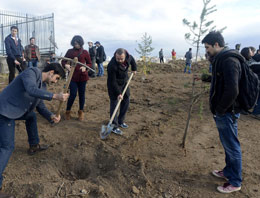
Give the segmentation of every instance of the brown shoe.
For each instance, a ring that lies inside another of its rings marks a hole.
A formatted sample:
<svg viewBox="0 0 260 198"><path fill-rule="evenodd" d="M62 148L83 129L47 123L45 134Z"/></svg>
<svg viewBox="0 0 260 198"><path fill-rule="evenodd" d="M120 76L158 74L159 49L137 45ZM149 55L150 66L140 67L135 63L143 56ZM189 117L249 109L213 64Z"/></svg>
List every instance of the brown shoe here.
<svg viewBox="0 0 260 198"><path fill-rule="evenodd" d="M83 110L79 110L78 113L78 117L79 121L83 121L84 117L84 113Z"/></svg>
<svg viewBox="0 0 260 198"><path fill-rule="evenodd" d="M38 144L34 145L30 145L30 147L27 152L29 156L30 155L33 155L37 153L38 152L46 150L49 148L49 145L43 145L45 144L39 145L41 144Z"/></svg>
<svg viewBox="0 0 260 198"><path fill-rule="evenodd" d="M15 198L15 196L13 195L7 194L1 191L0 192L0 198Z"/></svg>
<svg viewBox="0 0 260 198"><path fill-rule="evenodd" d="M70 120L71 118L71 111L69 111L67 110L65 114L65 120Z"/></svg>

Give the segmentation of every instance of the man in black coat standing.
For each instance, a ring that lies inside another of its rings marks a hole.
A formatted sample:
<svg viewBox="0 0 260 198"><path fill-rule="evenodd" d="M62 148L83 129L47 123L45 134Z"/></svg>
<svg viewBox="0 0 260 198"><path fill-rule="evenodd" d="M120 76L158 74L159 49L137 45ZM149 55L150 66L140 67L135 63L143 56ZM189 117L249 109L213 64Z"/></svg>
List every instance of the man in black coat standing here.
<svg viewBox="0 0 260 198"><path fill-rule="evenodd" d="M104 76L104 72L103 63L105 61L106 57L105 53L104 48L100 43L99 41L96 41L95 44L97 48L96 53L96 62L98 66L98 72L97 76L99 77Z"/></svg>
<svg viewBox="0 0 260 198"><path fill-rule="evenodd" d="M131 64L131 69L136 75L137 67L136 63L134 59L125 49L121 48L120 48L115 51L115 52L113 57L109 63L107 68L108 74L107 82L108 92L110 99L110 117L112 117L112 115L119 100L120 99L122 99L119 116L116 115L113 121L113 123L115 126L113 130L112 131L117 134L122 135L122 131L118 128L119 126L122 128L128 128L128 125L124 123L125 116L129 106L130 96L130 90L128 87L124 97L122 97L122 93L127 83L129 77L128 76L128 69Z"/></svg>

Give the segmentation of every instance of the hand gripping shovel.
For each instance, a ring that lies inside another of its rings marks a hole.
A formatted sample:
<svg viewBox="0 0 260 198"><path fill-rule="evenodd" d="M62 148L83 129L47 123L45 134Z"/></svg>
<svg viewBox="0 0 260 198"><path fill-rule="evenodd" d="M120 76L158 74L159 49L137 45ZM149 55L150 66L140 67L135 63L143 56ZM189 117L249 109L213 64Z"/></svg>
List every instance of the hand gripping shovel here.
<svg viewBox="0 0 260 198"><path fill-rule="evenodd" d="M120 99L117 104L115 109L109 122L107 126L103 125L102 126L100 134L101 139L103 140L107 138L111 132L114 127L114 123L113 125L112 123L117 112L121 103L122 99ZM131 73L131 75L123 91L122 96L123 98L124 96L124 95L129 85L134 73Z"/></svg>

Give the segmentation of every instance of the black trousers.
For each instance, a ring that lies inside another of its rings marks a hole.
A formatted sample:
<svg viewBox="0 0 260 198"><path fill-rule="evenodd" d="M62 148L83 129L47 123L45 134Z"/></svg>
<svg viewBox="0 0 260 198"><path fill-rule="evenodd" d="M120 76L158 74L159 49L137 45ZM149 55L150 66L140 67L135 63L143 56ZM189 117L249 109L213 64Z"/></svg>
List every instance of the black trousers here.
<svg viewBox="0 0 260 198"><path fill-rule="evenodd" d="M125 116L129 106L130 101L129 97L125 95L122 101L121 100L120 108L120 112L118 117L118 111L112 123L116 126L114 127L118 127L119 125L124 123ZM118 100L111 100L110 98L110 118L111 118L114 111L118 102Z"/></svg>
<svg viewBox="0 0 260 198"><path fill-rule="evenodd" d="M9 72L9 85L15 77L15 69L16 67L20 74L24 69L25 71L26 67L22 59L23 58L17 57L16 59L19 63L20 61L20 65L17 65L15 64L13 59L9 57L7 57L7 61Z"/></svg>
<svg viewBox="0 0 260 198"><path fill-rule="evenodd" d="M163 57L160 57L160 63L164 63L164 61Z"/></svg>

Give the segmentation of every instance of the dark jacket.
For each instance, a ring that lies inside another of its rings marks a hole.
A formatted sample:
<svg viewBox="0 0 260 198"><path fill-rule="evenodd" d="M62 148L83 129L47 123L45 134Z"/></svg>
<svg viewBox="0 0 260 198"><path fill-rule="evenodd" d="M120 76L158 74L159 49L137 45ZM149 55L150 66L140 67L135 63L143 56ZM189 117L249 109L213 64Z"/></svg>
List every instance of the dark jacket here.
<svg viewBox="0 0 260 198"><path fill-rule="evenodd" d="M249 65L251 70L256 74L257 74L257 75L260 81L260 62L253 62Z"/></svg>
<svg viewBox="0 0 260 198"><path fill-rule="evenodd" d="M93 47L89 48L89 52L91 59L92 60L96 58L96 55L97 51L95 46L91 46Z"/></svg>
<svg viewBox="0 0 260 198"><path fill-rule="evenodd" d="M105 53L104 48L101 44L97 49L96 52L96 62L97 64L105 62L104 61L104 57Z"/></svg>
<svg viewBox="0 0 260 198"><path fill-rule="evenodd" d="M239 83L241 76L241 65L239 59L234 57L229 56L225 58L222 57L231 50L224 49L216 55L212 62L212 77L210 95L210 109L213 114L220 113L218 114L223 114L227 112L231 112L234 110L236 114L241 111L237 99L239 92ZM245 59L236 51L232 49L232 53L236 53L243 61Z"/></svg>
<svg viewBox="0 0 260 198"><path fill-rule="evenodd" d="M82 48L78 49L74 48L70 49L69 49L66 54L65 57L69 58L74 59L74 57L78 57L78 61L89 66L91 69L91 59L89 54L87 50L85 50ZM88 71L82 72L83 71L79 68L83 66L78 64L77 64L72 77L72 81L77 82L82 82L87 81L89 80ZM65 65L67 61L63 60L62 63L63 67Z"/></svg>
<svg viewBox="0 0 260 198"><path fill-rule="evenodd" d="M260 54L256 54L252 57L256 62L260 62Z"/></svg>
<svg viewBox="0 0 260 198"><path fill-rule="evenodd" d="M185 55L186 61L186 63L191 64L192 60L191 62L192 58L192 53L189 49L189 51L187 51Z"/></svg>
<svg viewBox="0 0 260 198"><path fill-rule="evenodd" d="M17 57L22 57L23 51L23 46L21 45L21 41L22 40L18 39L18 43L17 47L14 40L11 36L11 34L9 34L5 39L5 45L6 51L8 58L14 59L13 60L13 62L16 58Z"/></svg>
<svg viewBox="0 0 260 198"><path fill-rule="evenodd" d="M125 66L122 65L117 62L115 58L115 54L109 63L107 68L108 74L107 83L108 93L111 100L116 100L118 96L118 95L122 94L124 88L126 84L129 77L128 76L128 69L131 64L131 69L132 71L136 71L137 70L137 66L135 61L133 57L129 54L127 53L125 62L124 64ZM125 96L129 97L130 95L130 90L128 86L127 92L126 90Z"/></svg>
<svg viewBox="0 0 260 198"><path fill-rule="evenodd" d="M38 68L34 67L25 70L12 81L0 94L0 114L10 119L17 119L21 117L25 114L32 111L36 108L39 113L44 117L50 121L50 118L52 114L45 106L42 100L52 100L53 94L45 90L46 88L42 82L42 72Z"/></svg>

